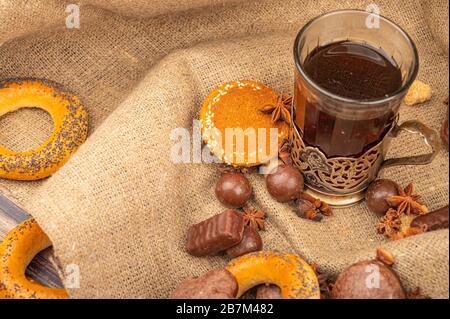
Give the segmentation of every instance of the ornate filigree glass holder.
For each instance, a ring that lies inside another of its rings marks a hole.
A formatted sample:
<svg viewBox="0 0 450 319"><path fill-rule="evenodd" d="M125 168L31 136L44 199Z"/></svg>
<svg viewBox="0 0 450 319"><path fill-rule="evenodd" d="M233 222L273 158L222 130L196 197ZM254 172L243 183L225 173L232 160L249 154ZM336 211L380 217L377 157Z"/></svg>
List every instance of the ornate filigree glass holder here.
<svg viewBox="0 0 450 319"><path fill-rule="evenodd" d="M397 165L420 165L430 163L440 150L440 141L437 133L418 121L409 121L397 126L399 108L402 100L418 73L418 55L416 47L408 35L397 25L384 17L357 10L341 10L328 13L315 18L305 25L298 34L294 44L295 74L295 88L290 135L293 163L304 175L308 192L334 206L349 206L362 200L366 189L383 167ZM303 68L303 63L310 51L319 46L343 40L359 42L383 49L398 66L402 75L402 86L399 90L375 100L357 100L339 96L322 88L311 79ZM402 130L421 134L432 150L429 154L391 159L385 158L392 139ZM377 19L378 25L371 24L373 18ZM308 145L307 141L315 141Z"/></svg>
<svg viewBox="0 0 450 319"><path fill-rule="evenodd" d="M390 166L401 165L422 165L430 163L440 150L440 142L437 132L427 127L422 123L412 120L399 125L395 122L390 130L382 141L368 150L362 155L356 158L352 157L338 157L328 158L321 150L316 147L305 145L298 129L293 122L290 133L290 140L292 149L291 154L293 165L303 172L308 192L333 206L349 206L361 201L364 197L366 188L377 176L380 169ZM408 157L385 159L391 140L397 136L401 130L421 134L424 138L425 143L432 147L432 152L428 154Z"/></svg>

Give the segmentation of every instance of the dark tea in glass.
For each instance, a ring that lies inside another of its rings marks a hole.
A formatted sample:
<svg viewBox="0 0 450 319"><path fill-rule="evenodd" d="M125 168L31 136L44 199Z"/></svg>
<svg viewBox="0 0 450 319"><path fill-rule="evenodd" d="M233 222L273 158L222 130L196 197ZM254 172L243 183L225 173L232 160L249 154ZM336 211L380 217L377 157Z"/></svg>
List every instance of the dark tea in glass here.
<svg viewBox="0 0 450 319"><path fill-rule="evenodd" d="M345 206L353 204L363 199L365 190L376 177L382 167L397 165L420 165L430 163L439 151L440 147L436 132L418 121L410 120L398 125L397 120L401 102L418 73L418 53L413 41L397 24L381 16L360 10L339 10L316 17L309 22L299 31L294 44L295 82L292 124L290 132L291 156L293 165L300 170L305 178L306 191L334 206ZM401 130L421 134L425 139L425 143L432 147L432 152L424 155L385 159L392 138L396 137Z"/></svg>
<svg viewBox="0 0 450 319"><path fill-rule="evenodd" d="M306 57L303 63L304 72L321 88L341 97L361 101L367 101L385 98L402 88L402 73L395 60L390 57L380 48L376 48L368 44L345 40L331 43L314 48ZM296 91L296 106L295 123L303 133L303 139L306 144L318 147L328 156L358 156L382 139L392 126L396 116L397 108L389 109L375 117L350 118L332 114L318 105L323 101L306 98L308 94L302 94L301 90L306 90L297 79Z"/></svg>

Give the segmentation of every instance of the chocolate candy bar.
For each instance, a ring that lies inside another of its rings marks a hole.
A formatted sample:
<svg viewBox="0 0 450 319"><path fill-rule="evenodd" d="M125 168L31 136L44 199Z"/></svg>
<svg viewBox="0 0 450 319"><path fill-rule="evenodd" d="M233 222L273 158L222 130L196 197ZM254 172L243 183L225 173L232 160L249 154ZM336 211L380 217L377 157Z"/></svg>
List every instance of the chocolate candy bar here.
<svg viewBox="0 0 450 319"><path fill-rule="evenodd" d="M246 226L243 233L243 238L240 243L226 250L227 255L231 258L235 258L251 252L260 251L262 250L263 245L261 237L258 231L251 227Z"/></svg>
<svg viewBox="0 0 450 319"><path fill-rule="evenodd" d="M197 224L191 226L188 231L186 248L189 254L196 256L201 256L212 255L225 250L237 244L242 240L244 227L244 223L242 214L234 210L228 209L223 212Z"/></svg>
<svg viewBox="0 0 450 319"><path fill-rule="evenodd" d="M441 229L449 228L449 205L441 208L437 210L424 215L421 215L413 219L410 225L412 227L425 228L425 231L431 231Z"/></svg>

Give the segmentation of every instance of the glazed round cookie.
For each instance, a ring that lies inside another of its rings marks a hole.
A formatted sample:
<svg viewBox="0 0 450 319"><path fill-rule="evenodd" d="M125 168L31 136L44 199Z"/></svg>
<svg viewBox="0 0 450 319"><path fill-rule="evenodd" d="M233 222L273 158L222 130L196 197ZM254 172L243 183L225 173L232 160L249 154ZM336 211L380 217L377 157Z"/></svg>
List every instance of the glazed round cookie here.
<svg viewBox="0 0 450 319"><path fill-rule="evenodd" d="M63 89L59 85L46 80L30 79L20 79L16 80L7 80L0 82L0 116L26 107L35 107L43 109L51 115L54 125L52 135L40 146L34 150L19 152L10 150L0 145L0 178L16 180L37 180L45 178L51 175L67 162L70 157L87 138L88 130L88 114L76 96Z"/></svg>
<svg viewBox="0 0 450 319"><path fill-rule="evenodd" d="M225 163L238 167L244 167L257 166L278 155L278 146L283 139L288 137L290 123L290 106L291 98L276 92L271 88L261 83L248 80L243 80L226 83L213 90L205 99L200 114L200 122L203 139L213 154ZM277 149L272 149L276 154L271 153L271 136Z"/></svg>
<svg viewBox="0 0 450 319"><path fill-rule="evenodd" d="M241 296L248 290L256 286L263 284L272 284L278 286L281 290L281 297L284 299L320 299L320 289L317 277L311 266L295 254L290 254L266 251L264 252L251 253L231 261L226 268L237 280L239 288L237 299Z"/></svg>
<svg viewBox="0 0 450 319"><path fill-rule="evenodd" d="M28 265L39 252L51 246L51 243L48 237L42 230L33 218L21 223L8 233L0 245L0 299L63 299L68 298L66 290L61 288L54 288L46 287L31 281L25 276L25 272Z"/></svg>

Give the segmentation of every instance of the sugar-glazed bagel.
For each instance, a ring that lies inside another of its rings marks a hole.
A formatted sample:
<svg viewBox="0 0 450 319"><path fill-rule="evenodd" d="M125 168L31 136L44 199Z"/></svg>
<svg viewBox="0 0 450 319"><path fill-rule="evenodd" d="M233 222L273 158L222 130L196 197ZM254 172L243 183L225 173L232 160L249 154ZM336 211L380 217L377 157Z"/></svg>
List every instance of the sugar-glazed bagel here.
<svg viewBox="0 0 450 319"><path fill-rule="evenodd" d="M237 299L241 296L248 290L260 284L273 284L278 286L281 290L281 295L283 299L320 299L320 289L317 277L311 266L295 254L290 254L266 251L248 254L233 260L227 265L226 269L236 278L239 288Z"/></svg>
<svg viewBox="0 0 450 319"><path fill-rule="evenodd" d="M0 145L0 178L16 180L36 180L45 178L51 175L64 165L69 158L87 138L88 128L88 114L76 96L68 92L56 84L46 80L28 79L20 79L16 80L6 80L0 82L0 116L25 107L36 107L47 111L53 119L54 127L52 134L41 146L34 150L19 152L10 150Z"/></svg>
<svg viewBox="0 0 450 319"><path fill-rule="evenodd" d="M20 224L8 233L0 245L0 299L63 299L68 298L66 290L61 288L52 288L43 286L26 278L25 272L28 265L39 252L52 245L48 237L42 230L34 219L29 219Z"/></svg>

